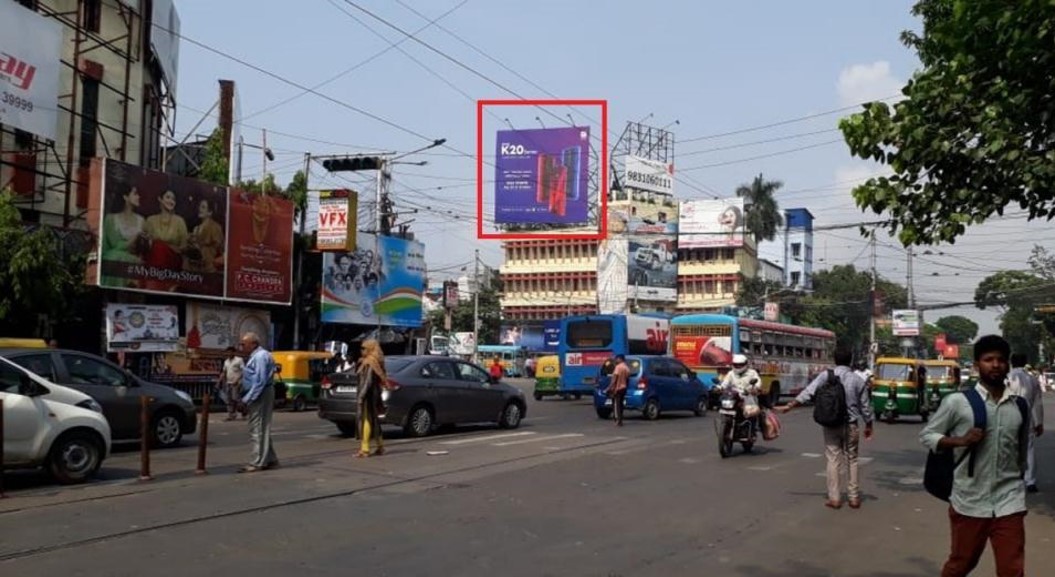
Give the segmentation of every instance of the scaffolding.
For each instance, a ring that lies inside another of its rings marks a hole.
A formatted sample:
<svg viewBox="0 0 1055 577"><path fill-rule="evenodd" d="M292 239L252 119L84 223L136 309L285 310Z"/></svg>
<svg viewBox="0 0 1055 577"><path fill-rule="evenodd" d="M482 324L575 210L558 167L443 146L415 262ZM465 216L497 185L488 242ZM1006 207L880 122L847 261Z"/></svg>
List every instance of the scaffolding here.
<svg viewBox="0 0 1055 577"><path fill-rule="evenodd" d="M153 8L153 1L131 2L125 0L17 0L22 4L62 24L64 46L72 45L72 51L64 49L61 57L63 93L59 94L57 105L59 112L59 141L53 141L7 126L0 125L0 169L6 168L10 176L0 182L0 188L11 187L26 220L40 223L42 214L59 214L48 210L48 193L61 194L61 229L88 228L81 222L88 208L88 167L92 157L103 156L152 168L160 167L161 139L174 135L175 98L172 89L163 80L160 64L149 47L149 19L130 5L140 6L147 15ZM104 75L104 58L112 71L115 62L123 71L114 82L109 74ZM135 138L141 138L138 158L130 158L130 149ZM142 66L141 81L133 85L133 65ZM138 114L139 135L132 130L133 114Z"/></svg>
<svg viewBox="0 0 1055 577"><path fill-rule="evenodd" d="M626 127L613 147L610 159L611 186L609 188L609 200L629 200L622 179L625 169L625 164L627 156L634 156L667 164L674 164L674 134L667 130L650 126L637 122L628 122Z"/></svg>

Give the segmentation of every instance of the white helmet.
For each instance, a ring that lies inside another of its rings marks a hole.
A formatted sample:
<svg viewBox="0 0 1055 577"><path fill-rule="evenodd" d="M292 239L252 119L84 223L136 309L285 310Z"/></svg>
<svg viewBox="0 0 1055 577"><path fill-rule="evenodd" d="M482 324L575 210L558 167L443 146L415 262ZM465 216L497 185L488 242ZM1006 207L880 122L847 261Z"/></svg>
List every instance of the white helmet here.
<svg viewBox="0 0 1055 577"><path fill-rule="evenodd" d="M735 354L732 358L732 363L734 371L739 375L742 375L746 372L748 360L746 356L742 354Z"/></svg>

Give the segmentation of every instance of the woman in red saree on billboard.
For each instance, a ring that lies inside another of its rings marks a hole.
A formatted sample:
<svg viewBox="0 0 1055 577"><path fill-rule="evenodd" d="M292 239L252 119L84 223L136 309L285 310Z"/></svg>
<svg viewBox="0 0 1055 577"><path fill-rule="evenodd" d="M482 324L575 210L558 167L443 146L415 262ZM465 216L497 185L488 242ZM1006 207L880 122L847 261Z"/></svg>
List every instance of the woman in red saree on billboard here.
<svg viewBox="0 0 1055 577"><path fill-rule="evenodd" d="M183 267L183 252L187 246L189 235L185 220L176 213L177 203L177 194L170 189L165 191L159 198L160 211L156 214L146 218L144 229L150 246L144 257L144 264L161 269L178 271ZM150 278L144 281L144 289L166 292L175 291L178 287L178 282L174 280Z"/></svg>

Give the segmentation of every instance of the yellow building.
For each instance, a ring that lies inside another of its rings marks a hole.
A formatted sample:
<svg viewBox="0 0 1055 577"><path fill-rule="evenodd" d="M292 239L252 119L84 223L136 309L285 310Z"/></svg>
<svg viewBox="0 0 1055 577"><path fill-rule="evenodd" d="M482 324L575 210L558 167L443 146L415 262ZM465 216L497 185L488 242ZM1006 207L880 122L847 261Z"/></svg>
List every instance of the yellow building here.
<svg viewBox="0 0 1055 577"><path fill-rule="evenodd" d="M723 307L736 305L736 296L742 278L752 278L758 275L758 263L756 250L752 240L737 248L730 247L679 249L677 312L707 312L719 310Z"/></svg>
<svg viewBox="0 0 1055 577"><path fill-rule="evenodd" d="M535 320L556 319L571 314L589 314L597 312L597 265L598 241L570 240L518 240L504 242L505 261L500 268L503 290L501 307L504 320Z"/></svg>

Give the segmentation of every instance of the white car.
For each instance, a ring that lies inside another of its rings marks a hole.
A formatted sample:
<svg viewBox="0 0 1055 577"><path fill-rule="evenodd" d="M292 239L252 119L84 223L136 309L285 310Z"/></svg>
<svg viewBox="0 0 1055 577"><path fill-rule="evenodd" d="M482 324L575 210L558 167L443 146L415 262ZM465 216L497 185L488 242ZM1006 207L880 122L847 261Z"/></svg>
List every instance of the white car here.
<svg viewBox="0 0 1055 577"><path fill-rule="evenodd" d="M0 358L0 398L3 404L3 455L5 468L24 468L45 467L62 484L72 484L84 482L98 471L103 461L109 456L111 447L111 430L99 404L83 393L51 383L5 359Z"/></svg>

